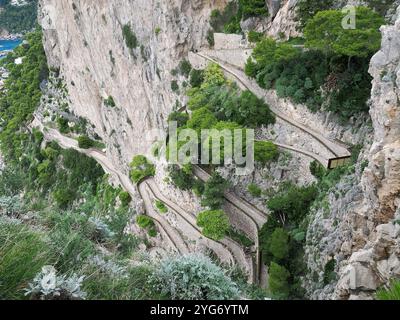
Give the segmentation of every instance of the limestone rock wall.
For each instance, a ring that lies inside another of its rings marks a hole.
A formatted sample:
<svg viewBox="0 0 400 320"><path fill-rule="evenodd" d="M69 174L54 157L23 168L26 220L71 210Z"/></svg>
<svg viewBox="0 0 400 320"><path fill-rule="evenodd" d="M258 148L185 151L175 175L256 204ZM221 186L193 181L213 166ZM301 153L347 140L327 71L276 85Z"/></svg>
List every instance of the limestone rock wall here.
<svg viewBox="0 0 400 320"><path fill-rule="evenodd" d="M306 253L309 273L305 281L311 297L317 299L373 299L377 288L389 284L390 280L400 276L400 253L399 246L400 226L398 222L400 217L400 106L400 8L398 8L395 25L381 27L383 37L381 50L371 59L370 73L373 77L370 112L374 134L371 141L367 140L354 174L344 178L334 191L330 192L326 200L329 210L325 211L323 205L313 211L307 239L307 248ZM336 280L327 285L323 285L324 268L330 259L336 260L334 271L338 274Z"/></svg>
<svg viewBox="0 0 400 320"><path fill-rule="evenodd" d="M166 1L146 0L76 0L72 1L40 0L39 21L44 28L44 44L49 63L54 68L59 68L66 81L70 95L72 111L78 116L87 118L106 144L109 156L124 168L134 154L146 154L151 143L148 132L153 129L164 129L166 125L166 118L180 97L171 90L172 71L187 54L190 49L201 46L205 40L211 10L224 5L226 1L220 0L170 0ZM123 26L128 24L137 37L138 47L133 50L127 49L122 31ZM104 100L110 96L114 99L116 106L112 108L105 105Z"/></svg>

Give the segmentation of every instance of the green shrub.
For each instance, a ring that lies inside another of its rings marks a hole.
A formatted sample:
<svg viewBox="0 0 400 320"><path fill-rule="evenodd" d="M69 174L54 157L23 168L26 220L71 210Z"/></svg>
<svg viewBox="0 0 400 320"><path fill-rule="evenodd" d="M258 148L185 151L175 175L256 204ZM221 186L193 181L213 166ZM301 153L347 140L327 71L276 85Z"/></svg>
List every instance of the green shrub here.
<svg viewBox="0 0 400 320"><path fill-rule="evenodd" d="M205 211L200 213L197 218L197 225L203 228L203 234L207 237L214 240L219 240L223 239L230 227L229 219L225 213L221 210L214 210L212 211Z"/></svg>
<svg viewBox="0 0 400 320"><path fill-rule="evenodd" d="M171 90L174 92L178 92L179 90L179 85L177 81L178 80L172 80L171 83Z"/></svg>
<svg viewBox="0 0 400 320"><path fill-rule="evenodd" d="M302 29L306 26L307 22L311 19L320 11L328 10L332 8L334 4L334 0L326 0L322 1L316 0L300 0L297 6L297 19L299 20L300 24L300 28Z"/></svg>
<svg viewBox="0 0 400 320"><path fill-rule="evenodd" d="M217 122L217 120L213 113L212 113L208 108L204 107L193 111L191 118L188 120L187 125L188 128L195 130L196 130L199 134L201 129L212 128Z"/></svg>
<svg viewBox="0 0 400 320"><path fill-rule="evenodd" d="M250 185L249 183L247 190L248 188L249 193L254 197L261 197L262 193L262 191L260 187L255 184L251 183Z"/></svg>
<svg viewBox="0 0 400 320"><path fill-rule="evenodd" d="M307 187L299 187L291 185L287 186L287 185L282 187L282 191L275 196L271 198L267 203L268 208L272 211L277 214L282 214L288 218L287 221L291 223L299 224L304 218L308 212L311 205L316 198L318 194L318 190L316 186L312 185Z"/></svg>
<svg viewBox="0 0 400 320"><path fill-rule="evenodd" d="M214 32L211 28L209 31L208 29L207 36L207 41L209 45L211 48L214 47L215 43L214 36Z"/></svg>
<svg viewBox="0 0 400 320"><path fill-rule="evenodd" d="M267 141L255 141L254 148L254 154L255 160L263 165L265 165L269 162L276 159L279 155L279 152L277 146L271 142Z"/></svg>
<svg viewBox="0 0 400 320"><path fill-rule="evenodd" d="M185 59L180 62L178 67L180 75L187 77L189 77L191 70L192 72L192 67L189 61Z"/></svg>
<svg viewBox="0 0 400 320"><path fill-rule="evenodd" d="M239 0L239 11L241 12L242 18L242 19L246 19L252 17L262 16L266 16L268 15L268 11L265 0Z"/></svg>
<svg viewBox="0 0 400 320"><path fill-rule="evenodd" d="M347 14L338 10L329 10L318 12L313 18L308 21L304 31L306 42L306 46L312 48L320 50L325 53L334 53L340 56L365 58L370 56L376 52L380 47L381 41L381 35L379 31L380 26L385 24L384 19L378 14L371 9L366 7L356 7L356 15L357 29L348 28L346 29L342 27L342 22Z"/></svg>
<svg viewBox="0 0 400 320"><path fill-rule="evenodd" d="M332 258L332 259L327 262L324 268L324 271L323 282L325 286L329 284L337 278L337 274L335 272L336 260Z"/></svg>
<svg viewBox="0 0 400 320"><path fill-rule="evenodd" d="M190 74L190 84L193 88L197 88L200 87L204 80L204 74L203 70L199 70L193 69L192 70Z"/></svg>
<svg viewBox="0 0 400 320"><path fill-rule="evenodd" d="M228 181L221 177L218 173L214 172L209 180L205 184L203 195L201 203L203 207L208 207L213 210L217 210L221 208L225 200L224 195L225 191L228 189L229 185Z"/></svg>
<svg viewBox="0 0 400 320"><path fill-rule="evenodd" d="M192 169L191 165L186 165L183 170L179 166L175 165L171 165L168 169L169 175L170 178L172 183L178 188L182 190L190 190L194 186L195 180L193 176Z"/></svg>
<svg viewBox="0 0 400 320"><path fill-rule="evenodd" d="M9 72L9 77L5 84L4 90L7 94L0 94L0 117L2 120L2 129L0 135L2 156L7 160L19 161L22 156L26 154L26 145L29 141L29 135L27 135L25 130L20 130L20 128L32 120L32 115L38 104L41 98L40 83L48 77L48 69L45 54L43 49L41 32L37 31L32 33L27 34L25 38L28 44L24 46L20 46L15 49L13 53L1 60L1 64L5 66ZM14 59L18 57L24 57L22 64L18 65L14 64Z"/></svg>
<svg viewBox="0 0 400 320"><path fill-rule="evenodd" d="M378 300L400 300L400 281L393 281L389 289L381 289L377 291L376 295Z"/></svg>
<svg viewBox="0 0 400 320"><path fill-rule="evenodd" d="M91 148L95 146L95 141L94 141L87 136L81 136L79 137L78 138L78 142L79 148L83 149L87 149Z"/></svg>
<svg viewBox="0 0 400 320"><path fill-rule="evenodd" d="M155 174L155 169L154 165L149 162L145 156L139 155L134 157L130 165L131 169L130 174L131 179L136 183L138 183L143 179L150 176L154 176Z"/></svg>
<svg viewBox="0 0 400 320"><path fill-rule="evenodd" d="M208 258L201 255L193 255L171 257L164 260L154 273L152 277L151 282L162 294L174 300L227 300L234 299L239 297L239 291L236 284L230 278L226 276L224 272L220 267L216 265Z"/></svg>
<svg viewBox="0 0 400 320"><path fill-rule="evenodd" d="M272 255L273 256L275 261L278 262L283 259L286 258L289 252L289 236L287 232L283 229L282 228L279 228L275 229L270 238L268 243L269 251Z"/></svg>
<svg viewBox="0 0 400 320"><path fill-rule="evenodd" d="M203 114L207 113L207 109L213 113L214 117L219 120L233 122L243 126L254 128L263 125L274 124L275 118L269 109L268 105L248 90L241 92L237 86L227 81L220 67L215 64L211 64L204 70L204 80L201 87L189 90L188 95L189 96L188 107L191 111L201 109ZM207 125L205 120L203 128L209 128L218 121L214 121Z"/></svg>
<svg viewBox="0 0 400 320"><path fill-rule="evenodd" d="M54 199L59 207L64 209L66 208L75 200L76 196L76 192L71 189L67 189L64 187L54 191L53 195Z"/></svg>
<svg viewBox="0 0 400 320"><path fill-rule="evenodd" d="M313 176L320 180L321 179L327 174L326 170L318 161L314 160L314 161L310 163L310 171Z"/></svg>
<svg viewBox="0 0 400 320"><path fill-rule="evenodd" d="M108 97L108 98L104 100L105 105L109 107L114 108L116 105L113 97L111 96Z"/></svg>
<svg viewBox="0 0 400 320"><path fill-rule="evenodd" d="M132 50L138 47L138 42L137 38L135 34L132 30L132 27L128 24L127 24L122 27L122 31L123 37L125 40L126 46L130 49Z"/></svg>
<svg viewBox="0 0 400 320"><path fill-rule="evenodd" d="M150 217L143 215L139 215L138 217L137 215L136 221L138 225L141 229L147 230L149 236L151 237L155 237L157 234L154 221Z"/></svg>
<svg viewBox="0 0 400 320"><path fill-rule="evenodd" d="M289 297L289 286L288 281L290 274L288 270L284 267L274 262L272 262L269 268L269 289L272 295L277 299L285 299Z"/></svg>
<svg viewBox="0 0 400 320"><path fill-rule="evenodd" d="M155 203L156 208L157 208L160 213L166 213L168 212L168 208L166 206L162 201L158 200L156 200Z"/></svg>
<svg viewBox="0 0 400 320"><path fill-rule="evenodd" d="M264 34L260 32L258 32L251 30L248 34L248 38L249 42L253 43L257 43L257 42L261 41L264 36Z"/></svg>
<svg viewBox="0 0 400 320"><path fill-rule="evenodd" d="M128 193L130 192L122 191L119 194L119 198L123 207L125 207L129 206L129 205L132 200L131 195Z"/></svg>
<svg viewBox="0 0 400 320"><path fill-rule="evenodd" d="M4 219L0 217L0 299L24 299L24 294L23 290L27 285L41 269L43 265L48 264L53 259L53 255L49 249L48 244L44 241L44 237L39 233L31 230L27 227L21 224L8 223Z"/></svg>
<svg viewBox="0 0 400 320"><path fill-rule="evenodd" d="M148 229L154 227L154 222L150 217L143 215L139 215L138 217L137 215L136 221L140 228L144 229Z"/></svg>
<svg viewBox="0 0 400 320"><path fill-rule="evenodd" d="M233 33L242 33L240 22L250 17L267 16L268 12L266 4L264 0L240 0L238 1L232 1L228 3L222 12L218 10L214 10L211 14L210 23L212 30L216 32Z"/></svg>
<svg viewBox="0 0 400 320"><path fill-rule="evenodd" d="M168 122L176 121L178 127L181 127L186 125L189 119L189 115L187 113L183 112L175 111L170 114L168 118Z"/></svg>
<svg viewBox="0 0 400 320"><path fill-rule="evenodd" d="M69 133L71 129L70 128L68 124L68 120L62 117L63 116L58 116L56 122L57 120L57 126L60 132L64 134L65 134Z"/></svg>
<svg viewBox="0 0 400 320"><path fill-rule="evenodd" d="M247 248L253 246L254 244L254 242L247 237L243 232L237 230L231 226L228 230L226 234L228 237L237 242L243 246Z"/></svg>
<svg viewBox="0 0 400 320"><path fill-rule="evenodd" d="M286 298L286 292L292 299L300 299L304 298L304 291L301 285L301 279L306 271L306 267L304 261L304 249L307 227L307 216L311 206L316 200L319 193L318 188L314 185L306 187L300 187L287 183L283 183L275 194L276 195L272 195L267 203L268 207L271 211L269 218L262 228L259 233L259 240L263 261L267 265L274 263L278 263L288 271L291 275L287 279L288 288L283 297L276 296L279 298Z"/></svg>
<svg viewBox="0 0 400 320"><path fill-rule="evenodd" d="M198 197L202 197L202 196L204 192L205 185L204 184L201 180L197 179L195 179L192 187L193 191Z"/></svg>
<svg viewBox="0 0 400 320"><path fill-rule="evenodd" d="M253 77L262 88L275 89L279 97L290 98L296 103L304 103L313 113L323 107L327 110L338 114L343 121L352 116L368 110L367 102L369 98L371 87L371 78L368 72L369 58L341 56L329 51L322 52L314 47L314 40L310 44L312 50L302 51L298 48L294 48L291 43L279 43L272 39L266 38L258 43L246 65L245 70L247 75ZM317 47L321 49L325 46L321 44ZM325 88L323 97L321 88Z"/></svg>
<svg viewBox="0 0 400 320"><path fill-rule="evenodd" d="M230 1L226 6L222 12L221 11L217 9L212 11L211 14L210 20L210 24L214 32L224 32L229 24L231 24L237 21L238 8L239 8L236 1Z"/></svg>

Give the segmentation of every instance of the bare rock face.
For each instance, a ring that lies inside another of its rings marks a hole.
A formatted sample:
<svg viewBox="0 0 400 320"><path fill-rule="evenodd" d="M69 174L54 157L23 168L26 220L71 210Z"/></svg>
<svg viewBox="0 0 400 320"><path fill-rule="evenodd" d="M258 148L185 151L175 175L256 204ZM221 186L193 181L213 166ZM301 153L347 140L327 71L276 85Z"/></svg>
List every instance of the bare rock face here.
<svg viewBox="0 0 400 320"><path fill-rule="evenodd" d="M279 10L281 6L282 1L280 0L266 0L266 2L268 9L269 14L271 17L275 17Z"/></svg>
<svg viewBox="0 0 400 320"><path fill-rule="evenodd" d="M123 167L135 154L145 154L152 142L148 131L155 129L165 130L167 117L180 97L171 90L172 71L187 54L190 49L201 46L205 40L211 10L224 5L226 1L184 0L157 1L149 0L128 1L124 0L79 0L71 1L40 0L39 19L44 29L44 45L50 66L59 69L66 80L71 101L72 111L77 115L87 118L106 144L108 156ZM122 30L125 25L129 25L137 40L137 47L131 50L127 47ZM115 107L108 107L104 101L111 96L115 103Z"/></svg>
<svg viewBox="0 0 400 320"><path fill-rule="evenodd" d="M296 17L296 6L299 0L283 0L279 1L269 0L270 5L268 7L272 9L271 19L272 18L270 23L267 27L267 35L275 37L283 37L287 39L291 37L296 37L300 36L300 32L297 30L298 24Z"/></svg>

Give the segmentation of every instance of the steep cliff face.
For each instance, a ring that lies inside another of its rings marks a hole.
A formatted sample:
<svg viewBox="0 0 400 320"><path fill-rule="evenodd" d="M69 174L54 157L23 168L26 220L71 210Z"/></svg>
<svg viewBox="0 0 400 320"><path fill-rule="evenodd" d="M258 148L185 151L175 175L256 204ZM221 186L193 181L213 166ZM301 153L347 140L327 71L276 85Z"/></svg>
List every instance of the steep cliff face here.
<svg viewBox="0 0 400 320"><path fill-rule="evenodd" d="M266 4L269 14L267 18L250 18L242 22L242 29L246 31L254 29L258 31L263 32L272 37L289 39L291 37L296 37L300 35L298 28L298 22L296 18L296 6L299 0L266 0Z"/></svg>
<svg viewBox="0 0 400 320"><path fill-rule="evenodd" d="M370 73L373 77L370 113L373 125L374 135L372 141L365 141L365 148L361 155L354 174L344 178L327 197L330 210L324 213L324 209L316 208L309 228L307 254L310 273L306 280L310 296L314 298L354 299L372 298L376 289L389 283L392 278L400 276L399 243L400 228L399 224L400 184L400 121L399 113L400 63L400 9L398 9L395 26L385 26L381 28L383 37L381 50L371 59ZM323 284L324 275L333 271L337 272L337 282ZM330 270L326 268L329 261L335 261Z"/></svg>
<svg viewBox="0 0 400 320"><path fill-rule="evenodd" d="M208 28L208 20L211 10L224 5L226 1L184 0L156 1L140 0L136 1L118 0L88 0L69 1L41 0L39 11L39 20L44 28L44 43L49 63L52 67L60 70L66 81L71 101L71 112L88 119L106 144L109 157L122 166L131 160L133 155L146 153L151 142L146 140L150 129L165 129L166 117L171 111L179 97L171 91L172 71L186 55L189 50L202 45ZM131 50L126 45L122 30L125 25L129 25L137 38L137 47ZM107 106L103 101L111 96L116 104L114 108Z"/></svg>
<svg viewBox="0 0 400 320"><path fill-rule="evenodd" d="M353 234L365 239L365 246L359 250L354 249L350 259L350 264L344 268L336 293L340 297L355 290L368 291L379 285L387 283L389 279L400 275L399 246L400 225L398 225L400 197L400 99L400 7L397 11L397 19L394 26L386 26L381 28L383 37L381 50L371 59L370 72L374 78L371 96L371 107L370 112L375 134L371 148L364 158L369 161L369 166L365 169L360 185L363 191L363 199L356 212L362 223L353 225ZM356 279L351 279L349 289L346 281L349 276ZM369 286L363 283L364 278L368 278Z"/></svg>

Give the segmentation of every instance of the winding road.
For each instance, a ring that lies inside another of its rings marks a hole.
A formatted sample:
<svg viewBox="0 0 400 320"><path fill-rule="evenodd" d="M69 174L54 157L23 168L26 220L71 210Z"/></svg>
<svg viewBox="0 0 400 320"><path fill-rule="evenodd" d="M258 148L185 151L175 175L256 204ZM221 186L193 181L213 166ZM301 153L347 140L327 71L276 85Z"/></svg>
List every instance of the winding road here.
<svg viewBox="0 0 400 320"><path fill-rule="evenodd" d="M202 52L194 52L192 53L206 60L217 64L227 73L234 77L241 85L254 93L259 98L264 100L269 105L270 109L276 116L276 117L308 134L317 141L332 154L332 158L342 157L346 157L350 156L350 152L341 144L335 142L327 138L320 133L296 121L283 113L275 106L275 102L271 100L264 90L252 79L248 78L244 71L220 61L219 59L213 58ZM327 168L329 160L317 154L292 146L276 143L278 147L303 154L316 160Z"/></svg>
<svg viewBox="0 0 400 320"><path fill-rule="evenodd" d="M45 141L56 141L62 148L69 149L73 149L90 157L97 161L102 167L105 172L110 174L114 177L117 178L121 186L134 198L136 197L137 193L135 187L128 177L117 170L103 152L95 149L80 149L76 140L65 136L55 129L44 127L41 121L40 122L36 117L30 126L38 128L44 135ZM185 254L189 252L189 250L185 242L175 228L172 228L166 220L160 215L156 211L153 206L147 191L139 187L139 192L143 200L146 207L147 213L155 222L157 225L163 238L168 240L169 243L172 250L181 254Z"/></svg>
<svg viewBox="0 0 400 320"><path fill-rule="evenodd" d="M185 231L182 233L190 240L205 246L214 252L221 262L231 266L236 264L248 275L249 282L254 283L257 281L256 272L254 269L252 256L245 253L244 248L239 244L227 237L220 241L214 241L202 235L201 229L197 226L195 215L188 213L161 193L153 178L149 177L141 182L138 186L138 190L145 206L147 215L155 221L162 237L167 240L172 251L182 254L186 254L191 251L187 245L187 243L178 230L171 226L170 222L161 214L154 207L155 200L160 200L179 218L180 228ZM45 127L36 117L30 126L38 128L44 135L45 141L56 141L62 148L69 149L73 149L90 157L97 161L107 173L118 179L121 186L134 197L137 195L136 188L128 176L118 171L104 153L96 149L83 149L79 148L78 143L75 139L65 136L55 129Z"/></svg>
<svg viewBox="0 0 400 320"><path fill-rule="evenodd" d="M232 192L227 191L224 195L226 202L227 208L226 212L230 215L232 221L240 221L241 229L243 230L245 226L247 230L246 234L254 241L256 250L255 268L256 272L255 281L257 284L260 278L262 265L261 256L259 245L259 232L261 228L267 221L267 215L254 206ZM193 174L198 178L204 182L206 182L211 178L210 174L198 166L194 165L193 168ZM238 214L234 215L236 211Z"/></svg>

